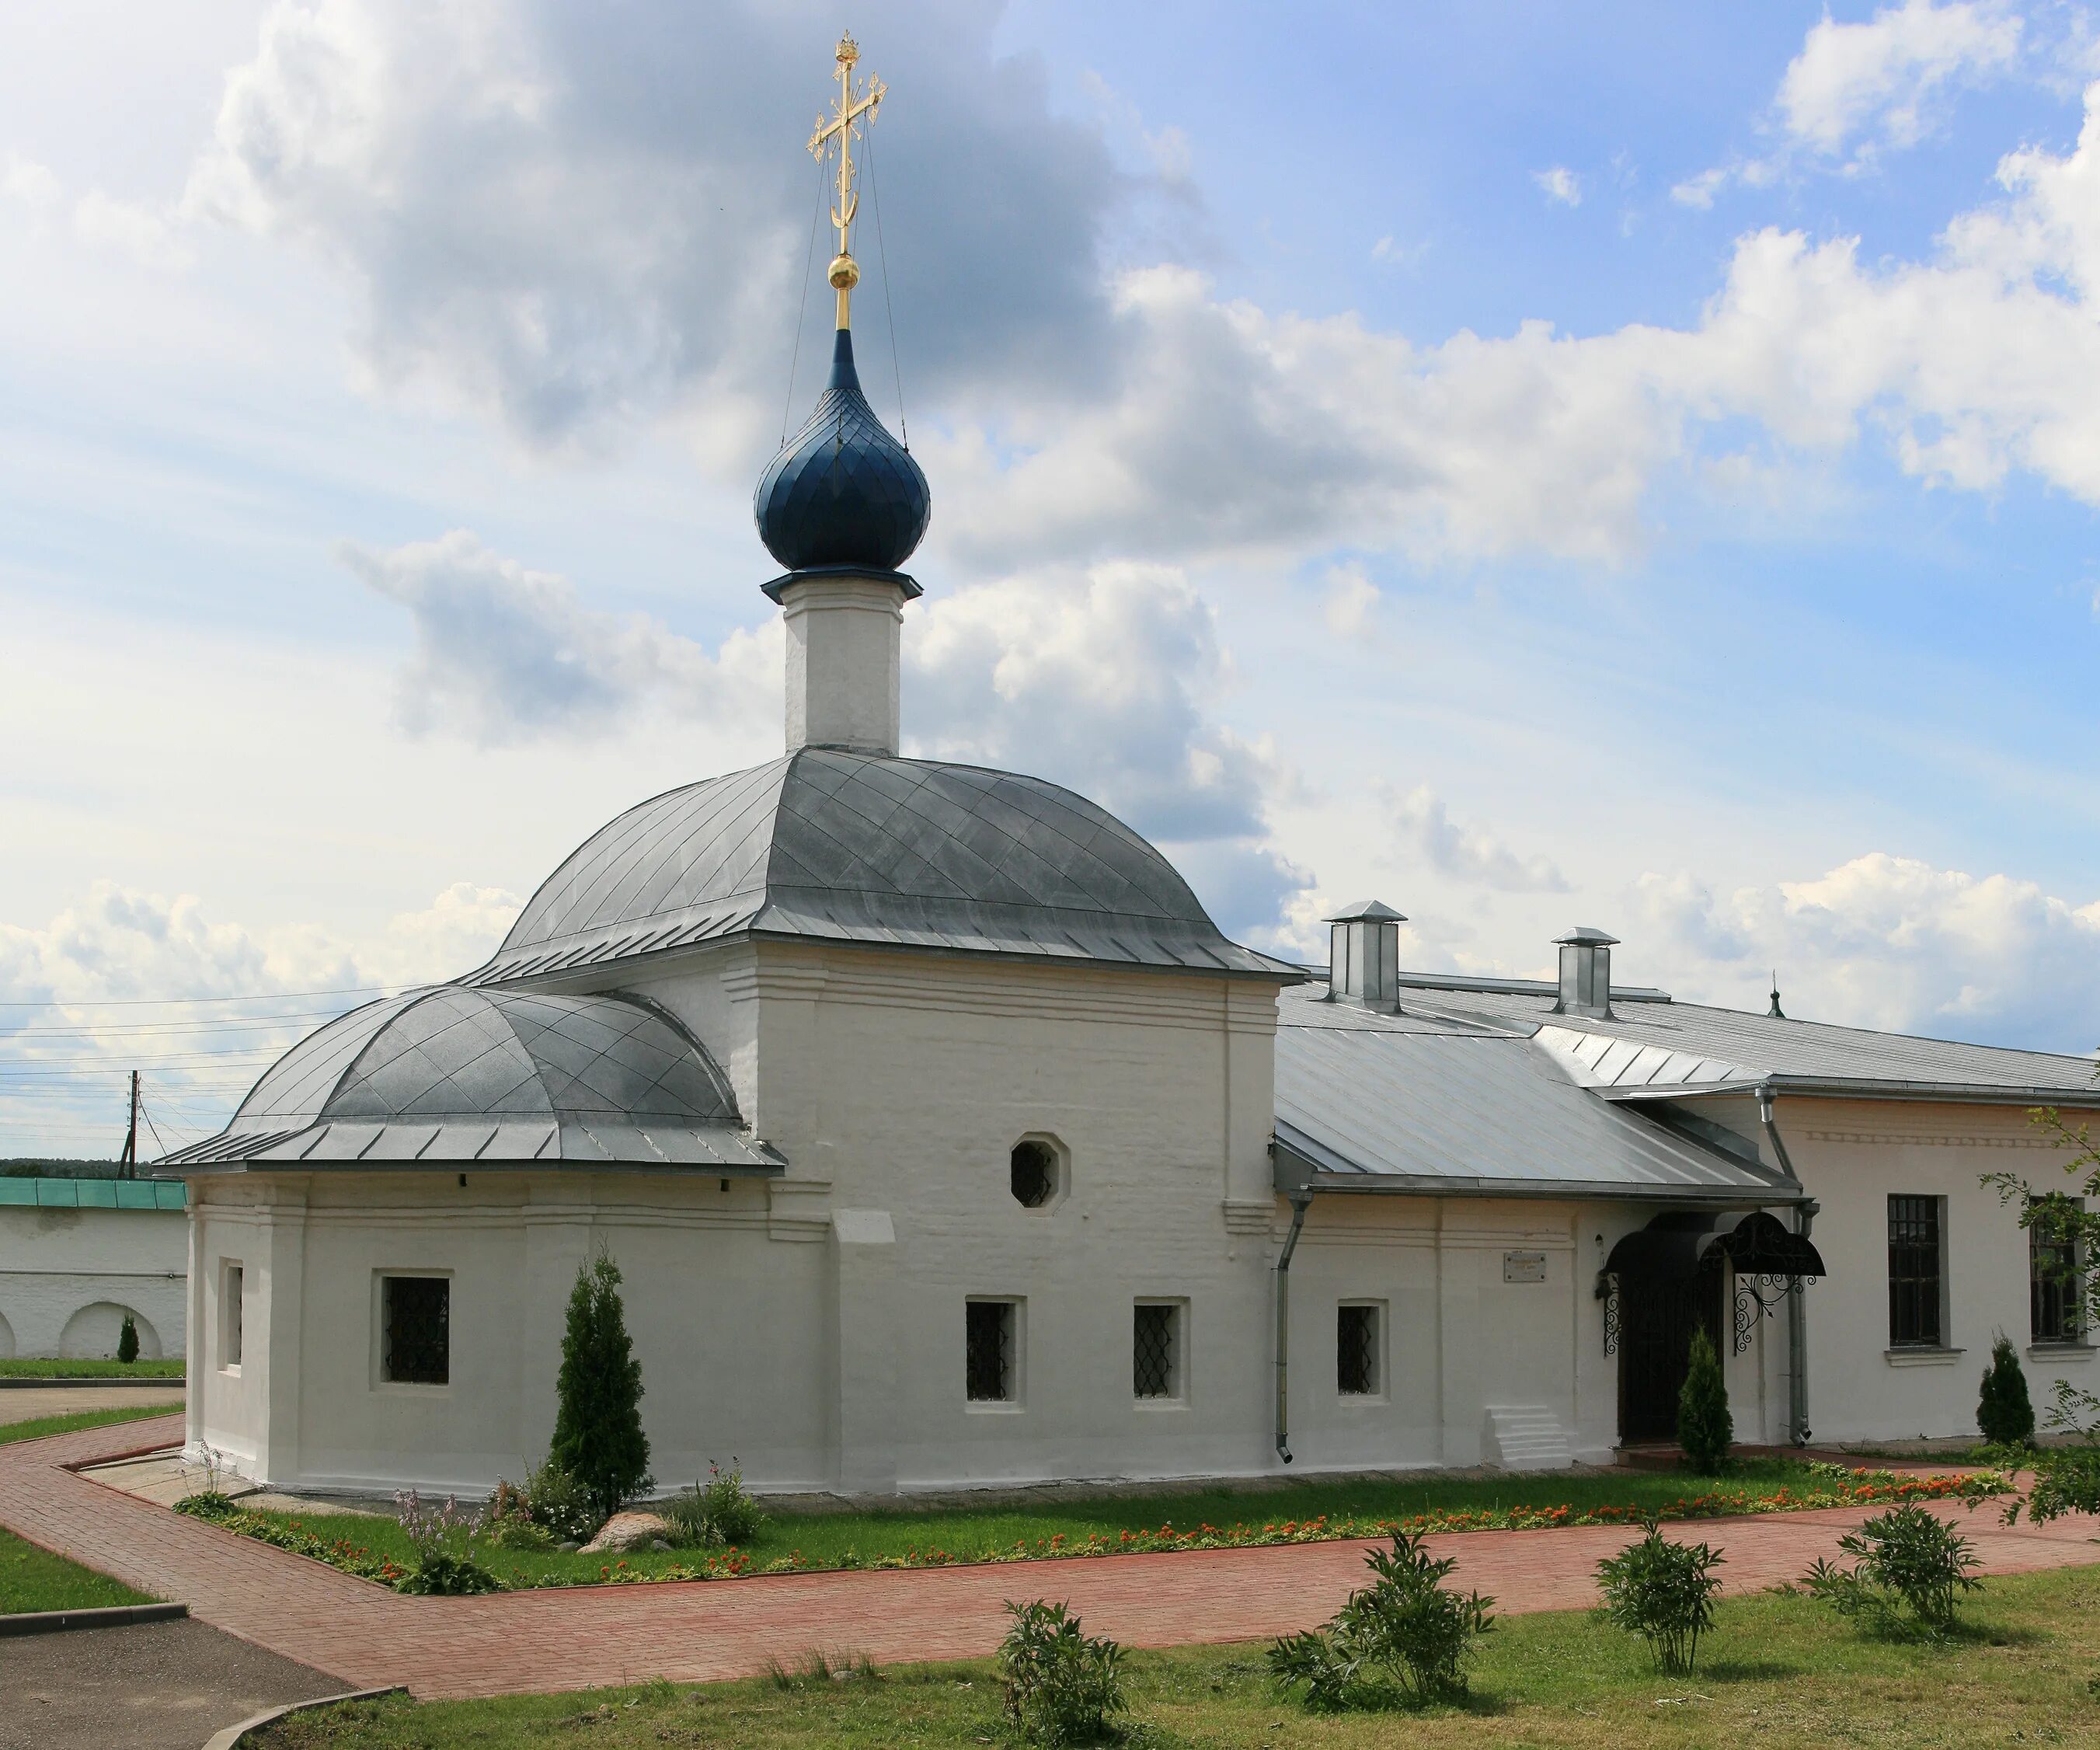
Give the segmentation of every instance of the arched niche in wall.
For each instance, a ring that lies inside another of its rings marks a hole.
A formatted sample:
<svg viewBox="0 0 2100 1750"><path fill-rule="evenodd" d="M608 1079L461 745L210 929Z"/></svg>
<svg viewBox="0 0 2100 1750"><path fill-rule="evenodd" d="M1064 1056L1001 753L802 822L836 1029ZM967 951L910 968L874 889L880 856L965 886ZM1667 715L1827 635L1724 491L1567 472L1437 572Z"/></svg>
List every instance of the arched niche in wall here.
<svg viewBox="0 0 2100 1750"><path fill-rule="evenodd" d="M13 1358L16 1352L15 1340L11 1326L3 1315L0 1315L0 1359Z"/></svg>
<svg viewBox="0 0 2100 1750"><path fill-rule="evenodd" d="M117 1303L101 1301L81 1307L68 1320L61 1333L58 1353L64 1359L114 1359L117 1354L123 1319L128 1311L134 1320L141 1359L159 1359L163 1351L157 1332L145 1315Z"/></svg>

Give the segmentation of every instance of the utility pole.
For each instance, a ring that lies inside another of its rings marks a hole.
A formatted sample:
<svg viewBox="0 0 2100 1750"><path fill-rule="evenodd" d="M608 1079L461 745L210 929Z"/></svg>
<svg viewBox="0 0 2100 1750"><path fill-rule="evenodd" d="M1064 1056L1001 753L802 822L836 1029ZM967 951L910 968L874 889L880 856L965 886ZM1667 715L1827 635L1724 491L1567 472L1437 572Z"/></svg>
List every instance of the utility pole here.
<svg viewBox="0 0 2100 1750"><path fill-rule="evenodd" d="M120 1163L124 1169L119 1176L126 1178L135 1178L139 1104L139 1072L134 1069L130 1076L128 1128Z"/></svg>

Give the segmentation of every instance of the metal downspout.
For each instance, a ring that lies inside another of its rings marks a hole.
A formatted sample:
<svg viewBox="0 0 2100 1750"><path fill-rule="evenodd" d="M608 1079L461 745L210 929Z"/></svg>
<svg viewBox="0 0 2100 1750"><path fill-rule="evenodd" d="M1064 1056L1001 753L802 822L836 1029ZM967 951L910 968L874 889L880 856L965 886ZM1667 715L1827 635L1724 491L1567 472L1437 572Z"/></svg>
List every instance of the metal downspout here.
<svg viewBox="0 0 2100 1750"><path fill-rule="evenodd" d="M1275 1337L1276 1399L1275 1449L1286 1465L1294 1461L1288 1443L1288 1394L1289 1268L1312 1197L1309 1186L1289 1193L1293 1211L1292 1222L1275 1266L1276 1332Z"/></svg>
<svg viewBox="0 0 2100 1750"><path fill-rule="evenodd" d="M1789 1436L1793 1446L1805 1448L1812 1436L1808 1422L1807 1341L1805 1290L1798 1284L1790 1298L1789 1310ZM1776 1123L1771 1089L1768 1080L1758 1088L1758 1112L1779 1166L1797 1185L1800 1182ZM1804 1238L1808 1237L1820 1206L1811 1199L1795 1206L1795 1229Z"/></svg>

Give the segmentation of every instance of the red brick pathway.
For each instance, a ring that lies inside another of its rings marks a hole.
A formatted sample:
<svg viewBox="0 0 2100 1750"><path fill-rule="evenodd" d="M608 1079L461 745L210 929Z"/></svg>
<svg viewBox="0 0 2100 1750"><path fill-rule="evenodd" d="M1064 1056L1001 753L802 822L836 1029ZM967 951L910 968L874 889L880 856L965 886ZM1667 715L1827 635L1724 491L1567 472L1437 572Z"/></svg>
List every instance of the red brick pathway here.
<svg viewBox="0 0 2100 1750"><path fill-rule="evenodd" d="M1361 1543L1090 1558L1016 1566L775 1576L735 1581L560 1589L452 1600L410 1598L112 1491L64 1469L180 1437L180 1421L170 1417L0 1447L0 1522L42 1545L111 1574L140 1590L187 1602L197 1619L363 1687L401 1682L421 1696L460 1696L584 1687L659 1676L690 1682L753 1674L814 1648L864 1653L880 1663L984 1655L1001 1635L1007 1598L1068 1598L1091 1630L1152 1646L1266 1637L1323 1620L1362 1577ZM1459 1560L1458 1580L1494 1595L1507 1612L1578 1607L1594 1601L1593 1565L1627 1540L1623 1527L1577 1527L1558 1531L1462 1533L1432 1540ZM1713 1522L1698 1533L1726 1549L1730 1590L1752 1590L1794 1577L1871 1510L1854 1509ZM2100 1562L2100 1519L2006 1528L1988 1509L1958 1518L1992 1573Z"/></svg>

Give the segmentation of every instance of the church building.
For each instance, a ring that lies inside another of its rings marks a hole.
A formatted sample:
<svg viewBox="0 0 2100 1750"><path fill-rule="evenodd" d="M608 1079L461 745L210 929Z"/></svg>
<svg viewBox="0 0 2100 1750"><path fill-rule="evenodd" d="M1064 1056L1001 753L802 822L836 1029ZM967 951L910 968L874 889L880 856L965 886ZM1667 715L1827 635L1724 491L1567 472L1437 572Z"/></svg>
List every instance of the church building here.
<svg viewBox="0 0 2100 1750"><path fill-rule="evenodd" d="M2090 1059L1874 1033L1694 1005L1612 979L1613 938L1586 927L1560 939L1556 981L1413 974L1398 966L1398 912L1365 902L1335 917L1328 967L1292 964L1229 941L1162 854L1092 802L1036 777L901 756L899 637L920 586L902 569L929 525L929 484L862 395L853 354L854 139L884 93L854 82L851 41L839 48L840 106L812 148L837 157L836 332L827 387L758 486L756 510L788 636L783 757L642 801L613 818L546 878L487 965L342 1015L293 1047L256 1084L223 1134L158 1164L188 1188L188 1433L255 1481L306 1491L486 1490L545 1454L567 1293L580 1265L604 1253L621 1266L655 1476L673 1487L735 1457L755 1488L878 1493L1061 1479L1188 1478L1484 1464L1546 1468L1670 1438L1692 1331L1704 1326L1723 1352L1739 1439L1772 1443L1953 1435L1974 1430L1978 1377L1995 1332L2021 1344L2035 1388L2100 1379L2072 1293L1980 1176L2011 1164L2054 1179L2024 1109L2100 1105Z"/></svg>

